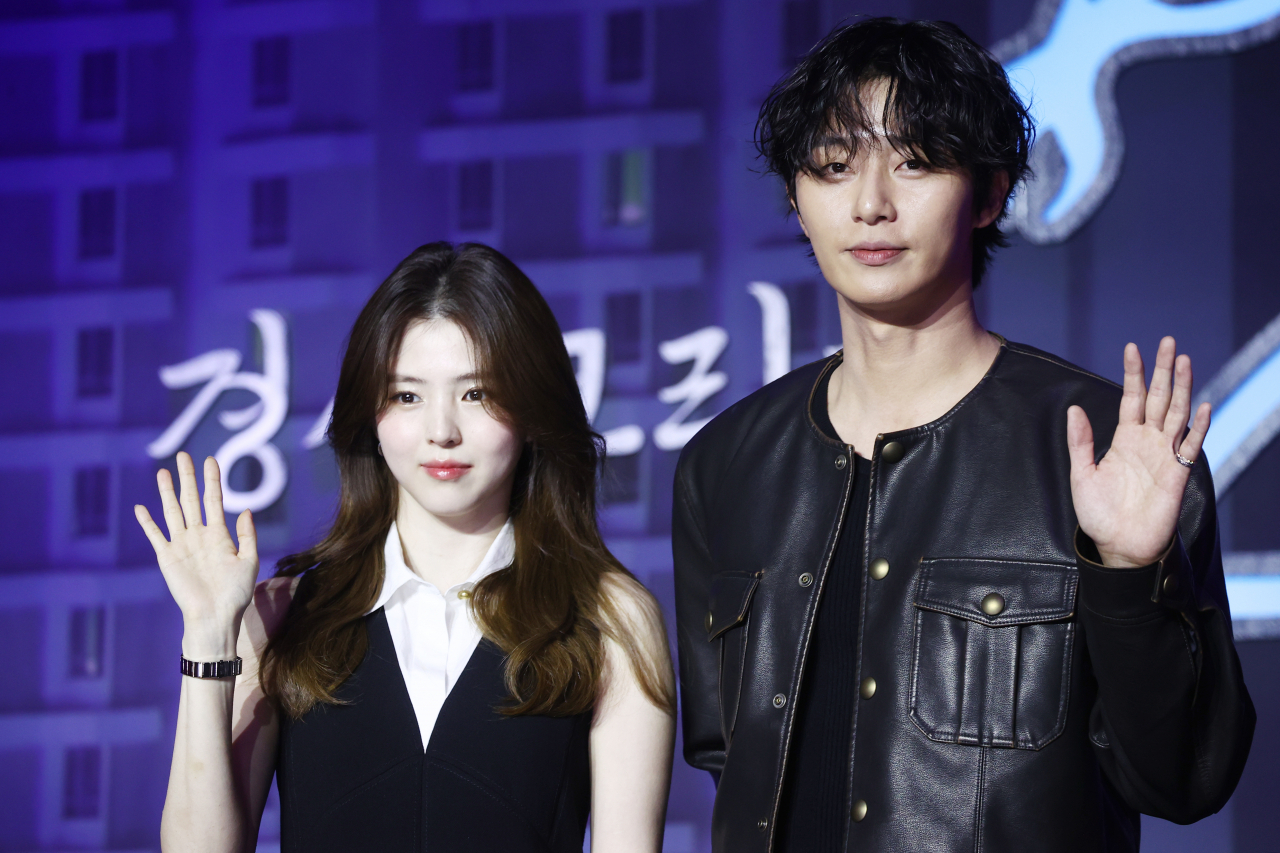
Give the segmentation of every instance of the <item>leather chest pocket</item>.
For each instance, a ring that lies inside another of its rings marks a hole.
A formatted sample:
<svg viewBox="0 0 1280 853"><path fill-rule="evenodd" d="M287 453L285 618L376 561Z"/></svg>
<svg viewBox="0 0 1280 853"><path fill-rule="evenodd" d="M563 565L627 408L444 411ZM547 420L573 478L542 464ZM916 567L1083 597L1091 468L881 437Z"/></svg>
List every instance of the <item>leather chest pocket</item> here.
<svg viewBox="0 0 1280 853"><path fill-rule="evenodd" d="M745 661L751 599L759 583L760 573L736 572L731 571L717 574L711 580L707 615L705 625L709 641L720 643L719 692L722 733L727 746L730 742L736 719Z"/></svg>
<svg viewBox="0 0 1280 853"><path fill-rule="evenodd" d="M1074 618L1079 571L1073 565L989 560L940 559L923 561L915 595L916 621L912 668L911 719L928 738L939 742L1039 750L1063 731L1067 709L1075 625Z"/></svg>

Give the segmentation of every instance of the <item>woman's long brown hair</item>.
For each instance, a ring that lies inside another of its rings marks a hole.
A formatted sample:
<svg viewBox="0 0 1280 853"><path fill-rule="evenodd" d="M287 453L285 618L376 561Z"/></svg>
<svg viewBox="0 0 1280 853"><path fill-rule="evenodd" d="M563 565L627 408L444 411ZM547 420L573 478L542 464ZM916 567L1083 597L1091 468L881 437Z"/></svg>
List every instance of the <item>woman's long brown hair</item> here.
<svg viewBox="0 0 1280 853"><path fill-rule="evenodd" d="M659 707L672 712L674 703L660 663L642 650L624 626L635 623L601 587L607 574L631 577L604 544L597 527L596 486L603 442L591 429L559 328L550 308L527 277L507 258L487 245L438 243L423 245L401 263L370 298L353 327L342 364L328 436L338 462L341 485L337 517L325 538L312 548L279 561L277 576L302 576L287 617L264 651L259 677L265 694L295 720L318 703L337 703L335 692L363 660L368 644L364 617L375 603L384 581L383 544L397 512L398 485L377 451L376 421L388 401L390 375L406 330L415 322L440 319L457 323L468 335L492 415L512 425L527 440L517 470L510 511L515 533L515 559L510 567L487 576L476 586L471 601L479 627L506 653L506 682L512 701L501 710L510 714L574 715L593 708L605 676L605 637L620 643L645 695Z"/></svg>

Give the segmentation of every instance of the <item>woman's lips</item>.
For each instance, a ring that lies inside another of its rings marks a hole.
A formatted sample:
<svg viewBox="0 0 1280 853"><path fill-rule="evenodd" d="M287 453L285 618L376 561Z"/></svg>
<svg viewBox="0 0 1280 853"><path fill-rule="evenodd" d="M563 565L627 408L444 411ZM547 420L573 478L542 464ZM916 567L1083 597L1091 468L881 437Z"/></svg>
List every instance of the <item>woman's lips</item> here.
<svg viewBox="0 0 1280 853"><path fill-rule="evenodd" d="M865 265L872 266L880 266L888 263L898 256L904 250L900 247L878 246L872 247L854 247L851 251L855 258Z"/></svg>
<svg viewBox="0 0 1280 853"><path fill-rule="evenodd" d="M472 466L466 464L454 462L430 462L422 466L430 477L439 480L455 480L466 474Z"/></svg>

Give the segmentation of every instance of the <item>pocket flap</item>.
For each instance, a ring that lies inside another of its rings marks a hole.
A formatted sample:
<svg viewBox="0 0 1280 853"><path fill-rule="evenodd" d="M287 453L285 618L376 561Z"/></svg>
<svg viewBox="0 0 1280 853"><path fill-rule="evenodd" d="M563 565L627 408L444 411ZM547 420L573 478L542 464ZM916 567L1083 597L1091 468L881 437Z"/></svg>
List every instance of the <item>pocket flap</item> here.
<svg viewBox="0 0 1280 853"><path fill-rule="evenodd" d="M922 561L915 602L918 608L940 612L968 620L994 626L1030 624L1066 620L1074 614L1078 581L1078 568L1065 564L973 559L937 559Z"/></svg>
<svg viewBox="0 0 1280 853"><path fill-rule="evenodd" d="M752 596L758 584L761 573L735 572L731 571L718 574L711 579L708 613L706 619L706 626L709 640L714 640L724 632L741 624L746 618Z"/></svg>

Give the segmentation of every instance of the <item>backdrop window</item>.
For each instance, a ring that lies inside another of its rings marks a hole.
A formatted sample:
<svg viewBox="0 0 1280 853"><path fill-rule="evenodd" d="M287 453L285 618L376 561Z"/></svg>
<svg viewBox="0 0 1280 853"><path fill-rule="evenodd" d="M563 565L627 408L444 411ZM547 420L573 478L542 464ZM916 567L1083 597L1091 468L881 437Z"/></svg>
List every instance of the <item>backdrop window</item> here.
<svg viewBox="0 0 1280 853"><path fill-rule="evenodd" d="M607 66L606 76L609 83L630 83L639 81L645 76L644 47L644 13L640 8L609 13L607 20L607 42L606 46Z"/></svg>
<svg viewBox="0 0 1280 853"><path fill-rule="evenodd" d="M118 55L115 50L103 50L85 53L81 59L80 96L80 116L82 121L89 122L108 121L116 119L119 113L119 70Z"/></svg>
<svg viewBox="0 0 1280 853"><path fill-rule="evenodd" d="M265 107L285 105L291 100L291 47L290 40L286 35L255 40L253 47L253 62L252 69L253 101L254 107Z"/></svg>

